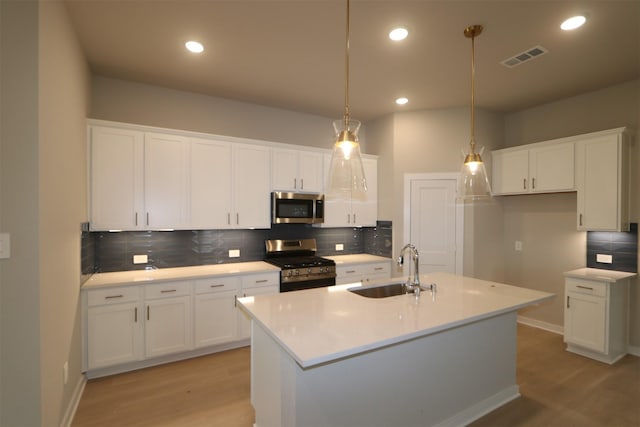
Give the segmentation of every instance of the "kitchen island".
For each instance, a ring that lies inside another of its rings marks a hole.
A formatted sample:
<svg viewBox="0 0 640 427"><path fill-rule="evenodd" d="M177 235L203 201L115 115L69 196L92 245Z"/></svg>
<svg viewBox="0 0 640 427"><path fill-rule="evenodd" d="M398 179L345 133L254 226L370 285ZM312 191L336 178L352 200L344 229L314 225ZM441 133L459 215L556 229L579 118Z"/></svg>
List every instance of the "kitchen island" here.
<svg viewBox="0 0 640 427"><path fill-rule="evenodd" d="M553 294L443 273L421 275L422 285L436 283L436 292L424 291L417 300L412 294L376 299L363 297L347 290L357 284L238 299L239 307L252 318L251 397L256 414L256 427L281 426L399 426L464 425L520 395L516 380L516 313L518 309L550 299Z"/></svg>

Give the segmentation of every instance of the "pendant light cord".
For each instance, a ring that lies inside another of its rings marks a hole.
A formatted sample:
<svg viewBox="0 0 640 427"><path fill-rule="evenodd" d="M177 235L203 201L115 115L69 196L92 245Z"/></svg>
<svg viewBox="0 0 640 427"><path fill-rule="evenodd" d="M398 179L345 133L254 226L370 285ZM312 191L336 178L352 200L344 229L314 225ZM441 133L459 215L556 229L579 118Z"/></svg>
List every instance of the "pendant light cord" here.
<svg viewBox="0 0 640 427"><path fill-rule="evenodd" d="M345 54L345 94L344 125L344 129L348 131L349 129L349 55L350 33L350 2L351 1L347 0L346 21L346 31Z"/></svg>
<svg viewBox="0 0 640 427"><path fill-rule="evenodd" d="M475 125L475 42L475 33L471 37L472 52L471 65L471 111L470 118L471 116L470 137L470 149L471 153L475 153L475 146L476 146L474 133Z"/></svg>

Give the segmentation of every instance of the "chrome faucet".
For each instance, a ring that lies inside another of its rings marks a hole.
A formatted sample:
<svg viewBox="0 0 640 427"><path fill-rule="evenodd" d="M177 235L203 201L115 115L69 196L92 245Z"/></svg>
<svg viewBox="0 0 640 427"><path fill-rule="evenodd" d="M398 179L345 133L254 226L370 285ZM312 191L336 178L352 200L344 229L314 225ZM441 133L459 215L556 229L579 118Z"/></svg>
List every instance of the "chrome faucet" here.
<svg viewBox="0 0 640 427"><path fill-rule="evenodd" d="M401 250L397 261L398 265L404 265L404 254L408 249L410 256L414 263L414 274L413 281L411 281L411 268L409 274L406 285L407 289L407 293L414 293L416 297L419 297L421 288L420 284L419 275L419 254L417 248L413 245L409 243L404 246Z"/></svg>

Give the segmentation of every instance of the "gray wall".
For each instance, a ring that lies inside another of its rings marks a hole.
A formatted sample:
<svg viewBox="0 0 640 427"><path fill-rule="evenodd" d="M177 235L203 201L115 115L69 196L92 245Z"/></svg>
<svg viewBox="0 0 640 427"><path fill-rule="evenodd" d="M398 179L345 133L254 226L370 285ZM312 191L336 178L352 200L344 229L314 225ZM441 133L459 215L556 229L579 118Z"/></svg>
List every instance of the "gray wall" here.
<svg viewBox="0 0 640 427"><path fill-rule="evenodd" d="M575 218L577 208L575 194L509 196L500 198L505 219L504 234L504 255L506 270L505 279L506 283L547 290L563 296L563 271L586 266L586 233L576 231ZM547 104L508 115L505 119L505 146L513 146L618 127L628 126L636 130L640 130L640 79L624 84ZM631 188L631 218L634 223L640 220L638 167L640 160L638 137L632 147L630 163L632 167ZM525 315L536 320L559 326L563 324L562 302L557 298L552 304L528 311ZM631 290L631 344L640 347L640 296L637 279ZM514 240L523 241L523 250L520 254L514 250Z"/></svg>
<svg viewBox="0 0 640 427"><path fill-rule="evenodd" d="M1 353L0 368L0 425L12 426L59 425L81 378L80 351L79 284L80 223L86 220L86 123L89 89L89 73L62 3L57 1L1 1L1 67L0 128L2 157L0 161L0 230L11 234L11 259L0 260L0 338ZM69 383L63 385L62 368L67 360L69 364Z"/></svg>

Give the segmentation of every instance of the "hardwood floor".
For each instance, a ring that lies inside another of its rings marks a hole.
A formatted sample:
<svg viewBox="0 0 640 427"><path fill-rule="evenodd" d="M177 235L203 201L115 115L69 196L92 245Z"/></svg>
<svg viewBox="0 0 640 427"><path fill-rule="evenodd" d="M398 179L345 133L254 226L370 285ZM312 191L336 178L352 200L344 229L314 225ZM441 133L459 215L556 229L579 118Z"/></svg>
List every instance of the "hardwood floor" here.
<svg viewBox="0 0 640 427"><path fill-rule="evenodd" d="M104 378L90 380L87 384L72 425L77 426L204 426L253 427L254 413L250 403L249 348L242 348L217 354ZM473 423L474 427L520 426L525 427L607 426L616 427L640 427L640 357L628 356L611 366L566 352L560 335L519 324L517 376L522 396Z"/></svg>

